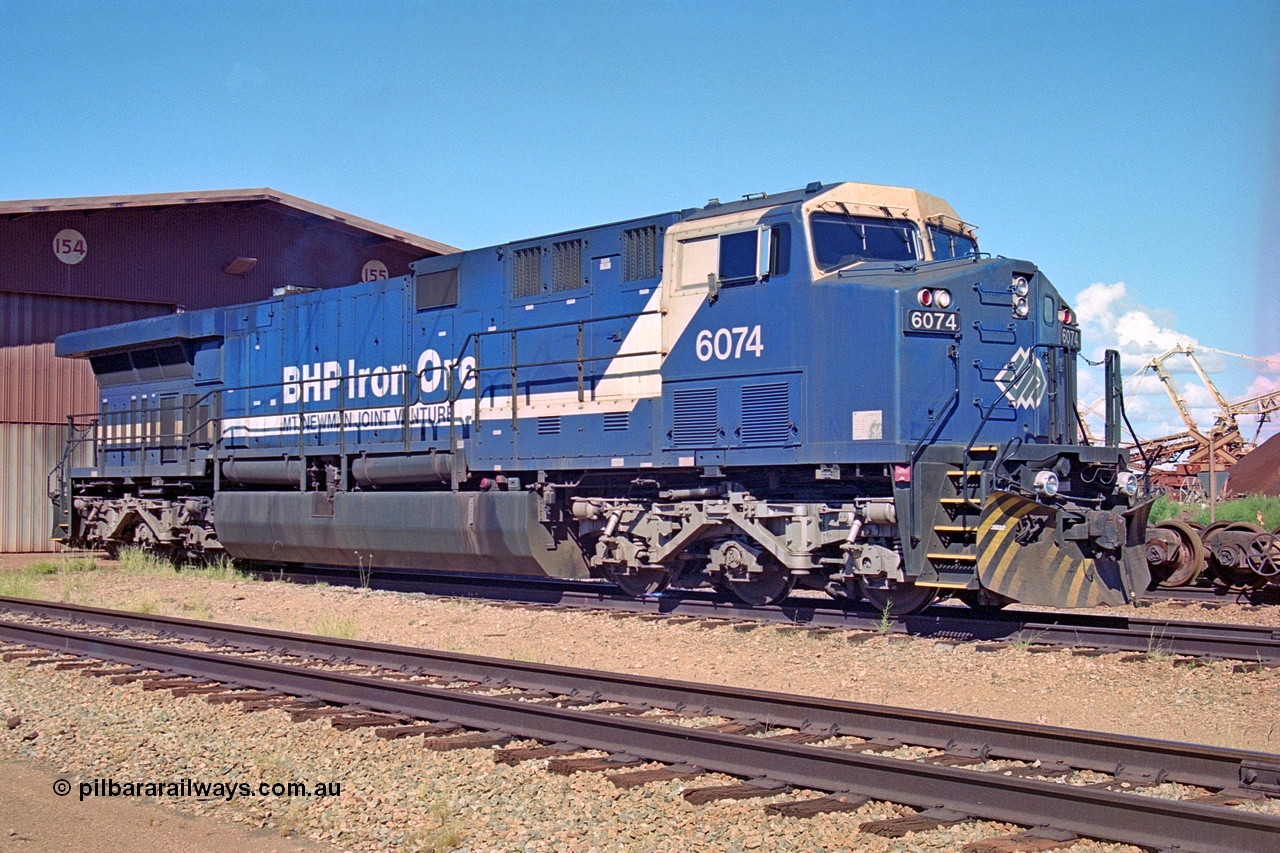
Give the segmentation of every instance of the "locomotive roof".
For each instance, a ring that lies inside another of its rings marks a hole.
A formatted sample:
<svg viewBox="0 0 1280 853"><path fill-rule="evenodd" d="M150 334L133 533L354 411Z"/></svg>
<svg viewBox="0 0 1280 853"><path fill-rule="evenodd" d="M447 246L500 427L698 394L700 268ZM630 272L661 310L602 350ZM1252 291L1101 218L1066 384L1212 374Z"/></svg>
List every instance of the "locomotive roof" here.
<svg viewBox="0 0 1280 853"><path fill-rule="evenodd" d="M749 194L738 200L722 203L717 199L713 199L704 207L684 217L685 221L691 221L756 209L782 206L806 200L819 193L837 186L837 184L823 184L819 182L813 182L803 189L792 190L770 195L762 192Z"/></svg>
<svg viewBox="0 0 1280 853"><path fill-rule="evenodd" d="M949 221L949 226L970 234L974 227L960 219L950 205L943 199L911 188L851 182L828 183L812 182L804 188L770 195L766 193L750 194L739 200L723 203L714 198L707 206L692 212L685 212L681 221L686 223L762 209L782 207L798 203L812 202L809 209L821 209L825 200L840 205L852 205L867 212L924 220Z"/></svg>

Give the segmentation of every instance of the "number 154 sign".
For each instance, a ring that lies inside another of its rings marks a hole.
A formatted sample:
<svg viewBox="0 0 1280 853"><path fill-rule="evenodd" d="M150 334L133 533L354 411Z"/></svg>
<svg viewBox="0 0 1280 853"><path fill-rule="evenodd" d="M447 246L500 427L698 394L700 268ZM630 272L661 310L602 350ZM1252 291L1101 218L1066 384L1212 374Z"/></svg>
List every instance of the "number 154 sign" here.
<svg viewBox="0 0 1280 853"><path fill-rule="evenodd" d="M73 265L84 259L87 253L87 243L83 234L74 229L63 229L57 233L53 241L53 249L57 258L66 264Z"/></svg>

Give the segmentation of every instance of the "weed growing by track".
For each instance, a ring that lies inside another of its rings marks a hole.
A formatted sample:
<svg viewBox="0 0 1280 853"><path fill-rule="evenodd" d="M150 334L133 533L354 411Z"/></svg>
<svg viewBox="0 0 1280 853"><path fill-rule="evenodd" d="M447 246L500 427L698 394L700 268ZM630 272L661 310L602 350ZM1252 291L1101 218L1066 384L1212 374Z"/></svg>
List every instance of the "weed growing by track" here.
<svg viewBox="0 0 1280 853"><path fill-rule="evenodd" d="M359 631L359 624L355 618L344 615L322 615L315 618L312 622L312 632L318 635L350 640L355 639Z"/></svg>
<svg viewBox="0 0 1280 853"><path fill-rule="evenodd" d="M1262 527L1270 532L1280 525L1280 497L1255 495L1220 503L1216 509L1216 521L1258 523L1259 513L1262 518ZM1156 501L1151 511L1150 522L1154 523L1181 516L1190 516L1191 521L1204 525L1209 523L1209 504L1199 502L1179 503L1161 495Z"/></svg>
<svg viewBox="0 0 1280 853"><path fill-rule="evenodd" d="M63 601L68 601L75 590L83 588L83 582L75 576L100 568L93 557L68 555L57 558L44 559L12 571L0 573L0 596L23 598L38 598L42 582L52 576L58 576Z"/></svg>
<svg viewBox="0 0 1280 853"><path fill-rule="evenodd" d="M139 548L124 548L119 555L120 569L123 573L148 576L171 577L182 576L206 580L239 582L256 580L253 576L241 571L230 557L222 555L208 562L191 562L179 564L161 555Z"/></svg>
<svg viewBox="0 0 1280 853"><path fill-rule="evenodd" d="M881 611L881 615L876 627L877 632L881 635L888 635L892 630L895 621L892 615L892 599L886 599L884 606Z"/></svg>

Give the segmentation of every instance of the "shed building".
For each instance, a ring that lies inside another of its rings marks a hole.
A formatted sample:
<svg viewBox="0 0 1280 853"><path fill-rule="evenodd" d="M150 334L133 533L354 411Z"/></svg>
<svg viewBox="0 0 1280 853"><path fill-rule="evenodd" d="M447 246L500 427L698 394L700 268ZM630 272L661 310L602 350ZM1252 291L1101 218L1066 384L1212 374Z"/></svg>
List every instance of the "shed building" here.
<svg viewBox="0 0 1280 853"><path fill-rule="evenodd" d="M325 288L408 274L410 261L451 252L456 248L270 189L13 201L0 201L0 552L49 551L52 517L46 480L62 453L68 415L97 411L96 386L87 360L54 358L53 339L66 332L175 312L265 299L277 288L295 286Z"/></svg>

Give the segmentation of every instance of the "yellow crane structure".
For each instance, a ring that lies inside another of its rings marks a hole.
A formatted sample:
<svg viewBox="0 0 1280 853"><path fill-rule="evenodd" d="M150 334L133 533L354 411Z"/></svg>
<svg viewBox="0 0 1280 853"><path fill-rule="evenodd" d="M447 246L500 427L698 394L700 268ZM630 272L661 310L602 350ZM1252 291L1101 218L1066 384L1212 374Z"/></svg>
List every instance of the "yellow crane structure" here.
<svg viewBox="0 0 1280 853"><path fill-rule="evenodd" d="M1226 399L1211 379L1196 355L1196 347L1180 344L1148 361L1137 374L1150 370L1159 378L1185 426L1184 431L1142 442L1142 449L1135 447L1130 452L1131 464L1139 468L1146 467L1152 480L1166 486L1183 486L1188 479L1206 471L1227 471L1242 457L1254 448L1262 426L1273 412L1280 411L1280 391L1257 395L1233 402ZM1177 355L1184 355L1217 404L1218 411L1213 424L1205 431L1196 423L1189 406L1165 363ZM1257 428L1252 436L1247 438L1241 433L1239 417L1257 416ZM1201 350L1272 364L1274 361L1208 347L1200 347ZM1175 463L1173 471L1156 467Z"/></svg>
<svg viewBox="0 0 1280 853"><path fill-rule="evenodd" d="M1255 447L1263 425L1280 407L1280 390L1229 401L1213 383L1190 345L1180 344L1146 362L1140 369L1124 380L1127 384L1150 369L1160 380L1186 427L1182 432L1142 442L1142 447L1130 447L1130 466L1140 471L1145 467L1151 484L1181 490L1194 489L1202 496L1197 475L1203 471L1226 471ZM1155 586L1175 587L1195 584L1202 575L1217 588L1242 591L1280 587L1280 527L1270 532L1251 522L1216 522L1203 529L1175 517L1147 527L1146 556ZM1165 362L1184 354L1219 407L1210 429L1201 430ZM1199 349L1280 367L1280 362L1207 347ZM1249 438L1242 436L1238 419L1248 416L1258 417L1257 428ZM1079 424L1088 443L1095 443L1083 417L1098 408L1104 397L1079 416Z"/></svg>

